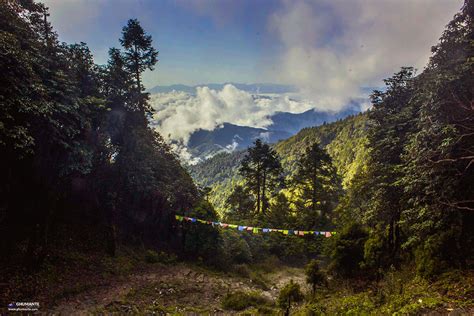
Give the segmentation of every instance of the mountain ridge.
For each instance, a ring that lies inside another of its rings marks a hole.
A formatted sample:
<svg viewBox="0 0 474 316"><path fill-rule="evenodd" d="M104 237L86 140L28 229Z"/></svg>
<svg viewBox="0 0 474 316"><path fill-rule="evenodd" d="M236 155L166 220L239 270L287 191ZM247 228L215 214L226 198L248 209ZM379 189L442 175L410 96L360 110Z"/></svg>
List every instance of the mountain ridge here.
<svg viewBox="0 0 474 316"><path fill-rule="evenodd" d="M194 94L197 87L208 87L214 90L221 90L225 85L230 84L236 87L237 89L252 93L291 93L298 92L298 90L295 86L291 85L280 84L266 83L250 83L252 84L229 82L223 83L214 83L191 85L178 84L166 85L161 86L161 85L154 86L153 88L148 89L148 93L166 93L174 91L180 91L189 93Z"/></svg>
<svg viewBox="0 0 474 316"><path fill-rule="evenodd" d="M365 112L360 114L352 115L334 122L317 126L304 128L296 134L272 145L280 157L284 169L288 170L286 177L290 176L295 169L295 158L302 155L307 146L317 142L328 151L338 172L342 179L343 185L348 185L358 170L364 166L366 158L366 134L367 116ZM188 166L188 170L193 179L200 187L211 187L210 200L219 211L223 212L225 208L225 202L234 185L242 181L238 173L238 167L247 150L238 150L233 152L222 152L193 166Z"/></svg>

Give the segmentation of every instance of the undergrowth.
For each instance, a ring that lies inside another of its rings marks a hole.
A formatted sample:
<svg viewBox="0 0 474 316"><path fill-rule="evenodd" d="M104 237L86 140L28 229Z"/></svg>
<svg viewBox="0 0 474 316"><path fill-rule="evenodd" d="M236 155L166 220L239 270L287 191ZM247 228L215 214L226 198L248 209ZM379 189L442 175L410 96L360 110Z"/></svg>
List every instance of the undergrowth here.
<svg viewBox="0 0 474 316"><path fill-rule="evenodd" d="M377 284L367 284L365 289L359 289L334 282L327 288L320 289L310 298L305 306L297 314L302 315L319 315L323 314L336 315L344 314L355 315L416 315L434 311L445 313L456 310L463 314L474 311L474 271L453 271L442 274L435 280L429 281L416 276L413 271L407 270L388 272L385 278Z"/></svg>
<svg viewBox="0 0 474 316"><path fill-rule="evenodd" d="M229 310L240 311L252 307L268 306L272 303L258 292L252 291L248 292L240 291L235 292L226 294L222 300L221 304L224 309Z"/></svg>

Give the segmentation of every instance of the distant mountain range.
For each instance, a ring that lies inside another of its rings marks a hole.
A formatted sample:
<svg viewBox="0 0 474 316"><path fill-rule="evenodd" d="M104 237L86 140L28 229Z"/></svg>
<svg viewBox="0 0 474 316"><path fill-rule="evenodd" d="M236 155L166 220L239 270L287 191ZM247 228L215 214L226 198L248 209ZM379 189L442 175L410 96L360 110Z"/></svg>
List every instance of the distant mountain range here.
<svg viewBox="0 0 474 316"><path fill-rule="evenodd" d="M354 114L360 113L360 107L358 103L353 100L350 105L344 110L337 112L326 112L313 110L313 109L300 113L278 112L271 117L273 124L268 127L267 129L283 131L294 135L302 129L308 127L318 126L326 123L330 123Z"/></svg>
<svg viewBox="0 0 474 316"><path fill-rule="evenodd" d="M216 90L220 90L227 84L231 84L239 89L250 93L259 94L263 93L264 94L274 93L276 94L298 92L298 90L295 86L278 84L260 83L249 84L237 83L223 83L219 84L215 83L205 84L201 84L192 86L180 84L177 84L165 86L156 86L148 90L149 93L166 93L174 91L181 91L192 94L196 93L196 88L205 86L211 89Z"/></svg>
<svg viewBox="0 0 474 316"><path fill-rule="evenodd" d="M246 126L240 126L229 123L225 123L211 131L207 130L197 130L191 136L187 145L189 151L193 156L204 160L209 158L220 152L230 152L247 148L258 138L270 143L275 143L281 140L288 138L297 133L304 128L318 126L336 121L361 112L360 103L364 101L363 99L357 99L352 101L346 106L344 110L337 112L331 112L317 111L312 109L301 113L278 112L269 117L273 123L266 128L258 128ZM294 86L277 84L259 83L253 84L231 83L223 83L221 84L207 84L191 86L179 84L166 86L157 86L149 90L150 93L168 93L174 91L180 91L195 95L196 87L206 86L215 90L220 90L227 84L232 84L237 88L248 92L254 95L254 98L272 98L272 96L265 96L260 94L280 94L298 92ZM363 88L364 94L368 94L373 88Z"/></svg>
<svg viewBox="0 0 474 316"><path fill-rule="evenodd" d="M323 112L311 110L297 114L285 112L279 112L270 117L273 122L267 129L236 125L225 122L222 126L211 131L205 130L198 130L192 134L187 146L190 152L194 157L207 158L219 152L230 152L236 150L246 149L258 138L269 143L275 143L294 135L302 129L308 127L318 126L326 123L330 123L349 116L357 114L361 111L355 105L337 113Z"/></svg>
<svg viewBox="0 0 474 316"><path fill-rule="evenodd" d="M249 147L258 137L268 143L273 143L290 137L292 134L286 131L270 130L244 126L240 126L228 123L224 123L222 126L215 129L213 131L201 130L194 132L191 136L187 147L193 156L204 158L211 156L219 152L228 152Z"/></svg>
<svg viewBox="0 0 474 316"><path fill-rule="evenodd" d="M308 145L317 142L328 151L339 174L342 178L343 184L347 185L352 179L357 170L365 164L367 152L365 145L367 114L360 114L348 117L332 123L304 129L289 138L276 142L273 147L280 157L285 170L290 174L295 170L297 158L301 156ZM214 206L221 212L225 210L225 202L232 190L233 186L241 180L238 174L238 168L247 151L237 150L230 153L220 153L196 165L187 167L195 182L202 186L211 187L210 199Z"/></svg>

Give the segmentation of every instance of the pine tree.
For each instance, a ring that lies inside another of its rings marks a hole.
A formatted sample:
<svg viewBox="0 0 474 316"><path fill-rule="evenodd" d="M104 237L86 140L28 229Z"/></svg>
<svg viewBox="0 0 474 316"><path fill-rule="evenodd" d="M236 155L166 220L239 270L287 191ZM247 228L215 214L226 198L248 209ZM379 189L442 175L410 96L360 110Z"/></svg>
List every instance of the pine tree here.
<svg viewBox="0 0 474 316"><path fill-rule="evenodd" d="M249 148L247 154L242 161L239 171L245 180L245 184L248 189L255 197L255 210L257 214L261 213L264 215L268 208L269 204L268 200L270 195L279 187L283 186L282 169L279 158L275 151L267 144L262 143L261 139L257 139L254 144L254 146Z"/></svg>
<svg viewBox="0 0 474 316"><path fill-rule="evenodd" d="M144 88L141 82L141 73L148 69L153 70L155 65L157 62L158 51L152 46L152 39L151 35L147 35L141 26L139 21L136 19L130 19L125 27L123 27L121 40L119 41L125 50L124 58L128 69L134 76L136 91L136 104L139 111L150 111L145 102L146 96L142 94Z"/></svg>
<svg viewBox="0 0 474 316"><path fill-rule="evenodd" d="M306 149L305 154L297 160L297 169L292 179L293 189L298 197L299 213L301 224L309 229L314 228L318 225L329 225L329 213L336 205L341 189L340 180L333 165L330 157L325 150L321 149L318 143L314 143Z"/></svg>
<svg viewBox="0 0 474 316"><path fill-rule="evenodd" d="M252 197L248 191L244 187L240 185L236 185L233 189L232 193L228 196L225 202L225 206L228 211L225 216L227 220L234 221L238 221L247 220L251 218L252 210L254 205L254 201Z"/></svg>

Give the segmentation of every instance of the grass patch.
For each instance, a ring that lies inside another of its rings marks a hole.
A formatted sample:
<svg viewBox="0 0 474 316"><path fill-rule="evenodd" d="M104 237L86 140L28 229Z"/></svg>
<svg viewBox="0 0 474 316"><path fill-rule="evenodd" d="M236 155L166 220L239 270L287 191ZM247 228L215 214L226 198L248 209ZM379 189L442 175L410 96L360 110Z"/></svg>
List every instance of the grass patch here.
<svg viewBox="0 0 474 316"><path fill-rule="evenodd" d="M155 251L151 250L147 250L145 254L145 261L152 264L155 263L169 264L173 264L177 262L177 257L173 254L169 254L162 251L158 253Z"/></svg>
<svg viewBox="0 0 474 316"><path fill-rule="evenodd" d="M268 272L266 270L262 270L257 266L249 266L245 264L241 264L233 266L233 272L237 275L244 278L248 279L259 288L263 290L269 290L269 280L263 275Z"/></svg>
<svg viewBox="0 0 474 316"><path fill-rule="evenodd" d="M262 307L271 305L271 302L259 293L254 291L250 292L237 291L235 292L226 294L221 302L222 307L227 310L241 311L248 308L253 307Z"/></svg>
<svg viewBox="0 0 474 316"><path fill-rule="evenodd" d="M415 315L433 312L445 313L449 310L458 309L474 309L474 271L453 271L440 275L435 281L430 281L415 276L414 272L408 269L404 271L393 271L386 274L385 279L376 286L367 287L361 290L356 290L333 283L330 289L320 290L304 308L303 314L328 314L381 315Z"/></svg>

